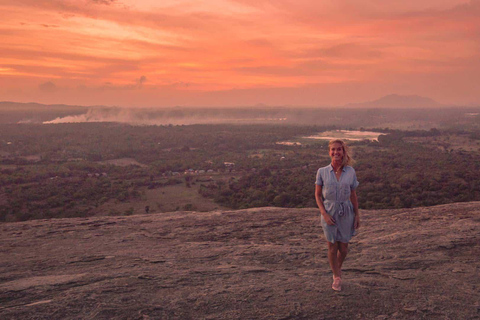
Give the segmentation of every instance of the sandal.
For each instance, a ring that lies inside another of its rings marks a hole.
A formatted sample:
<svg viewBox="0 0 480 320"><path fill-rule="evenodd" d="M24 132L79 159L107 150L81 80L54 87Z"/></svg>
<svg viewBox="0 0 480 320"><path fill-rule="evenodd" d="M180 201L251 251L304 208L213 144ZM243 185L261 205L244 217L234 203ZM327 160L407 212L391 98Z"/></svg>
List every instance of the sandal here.
<svg viewBox="0 0 480 320"><path fill-rule="evenodd" d="M333 279L334 279L332 286L332 289L336 291L341 291L341 278L339 277L335 277L334 275Z"/></svg>

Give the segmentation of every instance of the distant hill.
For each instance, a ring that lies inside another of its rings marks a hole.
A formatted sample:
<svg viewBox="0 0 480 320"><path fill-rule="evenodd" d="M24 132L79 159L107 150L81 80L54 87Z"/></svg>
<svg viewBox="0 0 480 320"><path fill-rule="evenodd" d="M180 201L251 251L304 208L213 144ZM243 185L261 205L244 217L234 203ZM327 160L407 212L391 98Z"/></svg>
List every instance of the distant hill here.
<svg viewBox="0 0 480 320"><path fill-rule="evenodd" d="M33 102L26 103L7 101L0 101L0 110L23 109L29 109L27 110L34 109L63 109L68 108L72 109L79 108L86 109L89 107L83 106L74 105L58 104L50 104L50 105Z"/></svg>
<svg viewBox="0 0 480 320"><path fill-rule="evenodd" d="M371 101L359 103L351 103L343 106L350 108L434 108L443 107L445 106L430 98L416 95L406 95L390 94L379 99Z"/></svg>

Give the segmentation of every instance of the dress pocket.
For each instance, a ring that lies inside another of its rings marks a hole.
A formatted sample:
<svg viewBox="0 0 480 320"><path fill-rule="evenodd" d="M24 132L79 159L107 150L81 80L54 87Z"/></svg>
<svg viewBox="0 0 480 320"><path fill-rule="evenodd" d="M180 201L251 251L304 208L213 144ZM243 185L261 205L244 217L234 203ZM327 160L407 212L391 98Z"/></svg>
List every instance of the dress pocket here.
<svg viewBox="0 0 480 320"><path fill-rule="evenodd" d="M350 197L351 192L350 187L350 185L346 184L342 184L341 187L341 193L344 201L348 200Z"/></svg>
<svg viewBox="0 0 480 320"><path fill-rule="evenodd" d="M336 184L332 183L328 183L330 184L325 184L324 189L325 187L325 191L324 196L325 200L336 200Z"/></svg>

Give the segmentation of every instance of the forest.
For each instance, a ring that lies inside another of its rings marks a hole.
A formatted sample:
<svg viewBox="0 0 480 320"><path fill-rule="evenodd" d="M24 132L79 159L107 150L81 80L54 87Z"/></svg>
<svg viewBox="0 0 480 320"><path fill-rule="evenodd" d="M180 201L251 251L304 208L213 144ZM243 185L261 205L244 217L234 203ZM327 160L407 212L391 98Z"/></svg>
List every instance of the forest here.
<svg viewBox="0 0 480 320"><path fill-rule="evenodd" d="M314 190L315 174L318 168L329 164L326 141L309 139L303 137L341 127L276 124L238 125L225 124L211 125L169 125L135 126L126 124L110 123L22 124L0 125L0 221L22 221L32 219L67 217L83 217L92 215L107 202L112 206L145 201L145 193L151 190L166 190L172 186L195 190L207 201L211 201L225 208L235 209L264 206L295 207L315 207ZM360 209L404 208L456 202L480 200L480 134L477 128L462 129L454 128L403 131L386 128L369 128L384 133L377 141L363 140L350 142L356 161L355 167L360 184L358 193ZM178 206L179 210L196 209L187 199L180 199L186 205ZM130 165L119 166L114 163L120 159L129 159ZM117 214L132 214L133 210L121 210L111 210ZM293 145L278 144L283 141L300 141Z"/></svg>
<svg viewBox="0 0 480 320"><path fill-rule="evenodd" d="M462 151L445 152L435 148L429 148L424 145L403 142L402 140L392 140L386 138L377 142L358 142L353 144L357 161L355 167L360 185L358 189L359 207L365 209L404 208L434 205L453 202L476 201L480 200L480 163L478 154ZM312 195L314 180L314 161L309 161L310 165L294 166L280 171L272 166L266 166L257 173L250 173L223 187L207 186L202 189L203 195L214 197L215 201L233 208L241 208L263 206L298 207L315 207L315 201ZM317 147L327 154L327 144ZM330 160L326 158L320 166L328 165Z"/></svg>

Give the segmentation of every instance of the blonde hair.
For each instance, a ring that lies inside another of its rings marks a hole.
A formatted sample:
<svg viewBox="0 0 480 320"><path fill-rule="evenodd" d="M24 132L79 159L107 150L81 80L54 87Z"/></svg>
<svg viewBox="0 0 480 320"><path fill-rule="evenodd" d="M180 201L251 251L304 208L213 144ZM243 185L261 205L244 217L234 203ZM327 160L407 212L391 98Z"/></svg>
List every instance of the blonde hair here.
<svg viewBox="0 0 480 320"><path fill-rule="evenodd" d="M347 166L353 166L353 165L355 162L350 152L349 148L345 142L343 140L339 139L332 139L334 140L330 140L328 146L330 151L331 146L336 143L339 143L342 147L344 155L343 157L342 164L343 167Z"/></svg>

